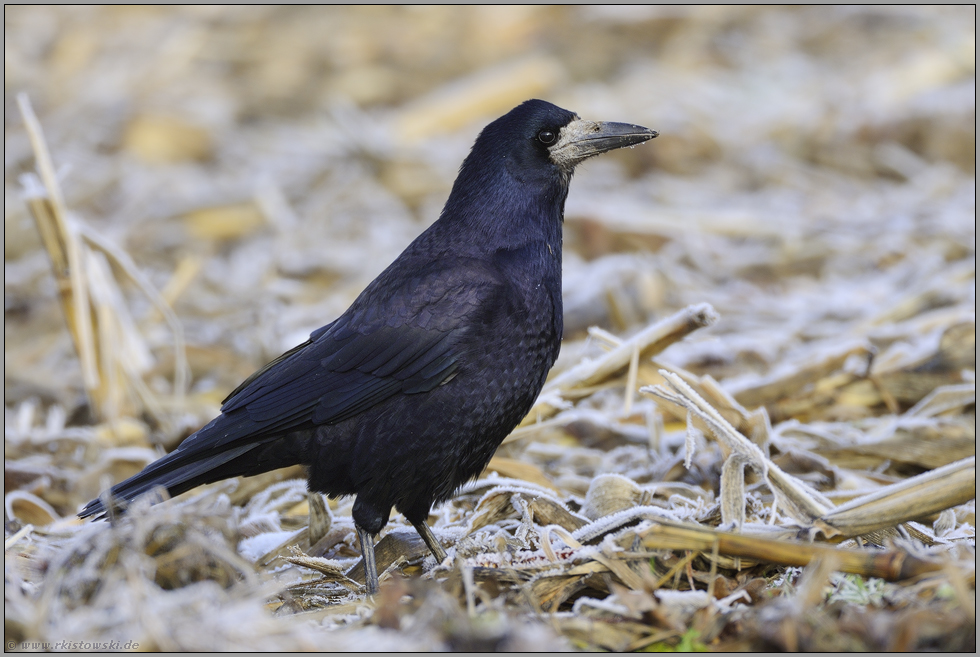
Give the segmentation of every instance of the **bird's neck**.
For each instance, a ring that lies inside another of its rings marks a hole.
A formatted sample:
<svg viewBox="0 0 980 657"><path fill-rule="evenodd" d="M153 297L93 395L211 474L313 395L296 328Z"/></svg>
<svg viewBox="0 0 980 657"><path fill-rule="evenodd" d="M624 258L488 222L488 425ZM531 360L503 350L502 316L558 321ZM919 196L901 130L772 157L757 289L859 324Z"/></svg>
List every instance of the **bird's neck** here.
<svg viewBox="0 0 980 657"><path fill-rule="evenodd" d="M560 251L564 207L568 189L568 179L519 180L504 171L479 185L454 188L439 219L432 229L449 237L442 243L451 245L458 252L480 255L502 250L518 249L533 243L544 243Z"/></svg>

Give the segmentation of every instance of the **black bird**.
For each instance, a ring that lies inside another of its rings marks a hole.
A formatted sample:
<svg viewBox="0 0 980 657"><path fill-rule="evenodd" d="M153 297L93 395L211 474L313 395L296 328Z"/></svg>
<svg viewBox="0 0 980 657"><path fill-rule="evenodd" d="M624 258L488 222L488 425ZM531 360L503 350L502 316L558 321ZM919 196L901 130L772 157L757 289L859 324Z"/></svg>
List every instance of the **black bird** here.
<svg viewBox="0 0 980 657"><path fill-rule="evenodd" d="M448 500L461 485L481 472L501 442L532 407L558 354L562 335L561 255L564 206L573 169L586 158L657 137L657 132L635 125L581 120L576 114L540 100L529 100L486 126L462 166L440 218L408 246L398 258L364 290L344 314L248 378L224 400L220 415L166 456L110 490L108 498L127 502L156 486L164 486L171 495L233 476L249 476L296 464L308 466L309 490L333 496L356 494L352 513L362 548L368 593L379 590L373 543L395 506L414 526L440 563L447 555L426 524L431 505ZM94 499L79 514L82 518L106 513L104 501Z"/></svg>

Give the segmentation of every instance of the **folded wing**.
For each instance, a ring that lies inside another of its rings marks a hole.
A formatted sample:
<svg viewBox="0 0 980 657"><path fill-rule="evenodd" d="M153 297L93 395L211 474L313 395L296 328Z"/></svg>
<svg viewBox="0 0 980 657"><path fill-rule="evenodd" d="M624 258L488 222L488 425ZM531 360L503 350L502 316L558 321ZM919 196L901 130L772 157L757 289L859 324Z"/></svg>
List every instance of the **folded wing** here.
<svg viewBox="0 0 980 657"><path fill-rule="evenodd" d="M386 287L388 299L370 299L371 286L340 319L314 332L308 341L290 350L246 380L224 402L221 415L186 440L176 450L112 489L111 496L129 500L160 484L173 496L201 484L243 474L251 474L301 462L301 455L284 450L257 450L289 432L342 422L398 394L422 394L451 379L457 371L459 348L473 325L472 319L501 291L492 276L460 278L449 268L407 278L401 290ZM81 512L82 517L104 512L102 501L94 500ZM266 452L274 452L282 462L270 459Z"/></svg>

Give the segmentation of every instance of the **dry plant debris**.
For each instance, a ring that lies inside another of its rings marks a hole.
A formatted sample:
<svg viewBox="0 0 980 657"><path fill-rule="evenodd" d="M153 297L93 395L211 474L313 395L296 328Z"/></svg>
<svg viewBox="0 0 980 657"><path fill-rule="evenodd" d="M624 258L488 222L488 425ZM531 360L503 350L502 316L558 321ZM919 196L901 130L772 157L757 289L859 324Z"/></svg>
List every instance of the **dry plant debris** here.
<svg viewBox="0 0 980 657"><path fill-rule="evenodd" d="M975 8L971 7L467 7L176 8L20 6L5 9L5 644L8 649L275 650L975 650ZM590 115L617 117L659 129L656 146L616 155L581 172L567 205L565 256L566 341L558 364L532 413L501 447L485 474L431 514L430 523L451 557L437 565L411 527L397 516L377 546L383 588L376 600L364 599L349 500L308 495L300 468L213 485L96 525L73 519L81 503L137 470L211 417L224 394L255 369L337 315L439 210L460 158L485 119L534 95Z"/></svg>

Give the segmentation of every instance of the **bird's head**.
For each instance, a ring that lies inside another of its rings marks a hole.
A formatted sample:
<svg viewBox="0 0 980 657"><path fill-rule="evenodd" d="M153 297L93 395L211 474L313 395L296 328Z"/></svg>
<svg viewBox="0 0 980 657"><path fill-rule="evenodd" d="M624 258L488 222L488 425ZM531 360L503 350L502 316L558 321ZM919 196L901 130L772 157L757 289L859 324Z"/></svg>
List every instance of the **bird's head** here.
<svg viewBox="0 0 980 657"><path fill-rule="evenodd" d="M484 128L462 165L435 231L458 231L450 241L459 248L476 248L480 245L491 244L496 248L506 244L522 243L539 238L541 230L547 232L546 240L559 241L570 179L576 165L588 158L607 151L644 142L657 136L657 132L637 125L583 120L577 114L541 100L528 100ZM463 233L478 235L480 238L464 237Z"/></svg>
<svg viewBox="0 0 980 657"><path fill-rule="evenodd" d="M511 173L522 179L557 175L566 181L577 165L586 159L607 151L644 142L657 136L656 131L632 124L583 120L576 114L545 101L535 99L526 101L487 126L482 132L473 148L473 155L482 162L503 159Z"/></svg>

